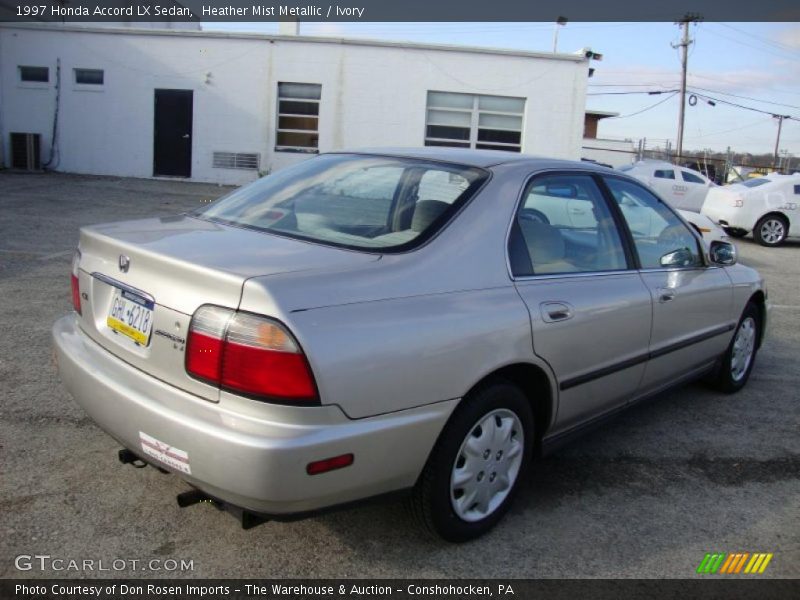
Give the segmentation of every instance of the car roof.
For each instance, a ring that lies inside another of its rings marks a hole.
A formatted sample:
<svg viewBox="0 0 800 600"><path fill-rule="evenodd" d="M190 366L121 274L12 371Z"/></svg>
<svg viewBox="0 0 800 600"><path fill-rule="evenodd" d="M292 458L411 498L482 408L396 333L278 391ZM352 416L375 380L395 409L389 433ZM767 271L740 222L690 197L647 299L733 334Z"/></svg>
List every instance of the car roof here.
<svg viewBox="0 0 800 600"><path fill-rule="evenodd" d="M478 150L450 147L425 147L411 148L393 147L379 148L362 148L336 151L331 153L342 153L374 155L442 161L467 166L485 168L512 163L521 165L526 163L533 169L547 169L556 168L592 170L608 172L610 168L585 162L544 157L504 151L490 150Z"/></svg>

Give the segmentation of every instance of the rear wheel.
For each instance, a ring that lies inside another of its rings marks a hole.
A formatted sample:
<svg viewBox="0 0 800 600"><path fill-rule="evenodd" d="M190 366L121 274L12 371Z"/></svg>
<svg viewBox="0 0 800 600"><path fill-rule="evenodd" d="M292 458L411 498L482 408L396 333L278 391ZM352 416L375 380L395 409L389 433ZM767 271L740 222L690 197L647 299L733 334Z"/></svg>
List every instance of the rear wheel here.
<svg viewBox="0 0 800 600"><path fill-rule="evenodd" d="M714 383L717 388L727 393L737 392L747 383L755 361L761 325L759 308L751 301L746 307L737 326L735 333L721 364Z"/></svg>
<svg viewBox="0 0 800 600"><path fill-rule="evenodd" d="M530 461L534 427L532 411L527 398L516 386L505 382L499 382L477 389L464 398L443 432L426 465L409 501L412 512L421 525L431 533L451 542L462 542L478 537L493 527L507 511Z"/></svg>
<svg viewBox="0 0 800 600"><path fill-rule="evenodd" d="M785 240L788 234L788 221L782 215L772 214L761 218L756 225L753 234L756 241L763 246L778 246Z"/></svg>

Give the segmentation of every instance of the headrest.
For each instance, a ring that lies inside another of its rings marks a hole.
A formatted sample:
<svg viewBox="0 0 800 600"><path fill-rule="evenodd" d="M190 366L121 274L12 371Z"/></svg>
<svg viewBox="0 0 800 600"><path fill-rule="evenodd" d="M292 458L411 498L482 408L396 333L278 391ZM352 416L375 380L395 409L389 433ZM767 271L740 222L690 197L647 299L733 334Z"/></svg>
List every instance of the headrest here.
<svg viewBox="0 0 800 600"><path fill-rule="evenodd" d="M520 220L519 224L534 266L538 263L540 264L552 262L563 259L565 255L565 242L560 232L551 225L539 222L526 220Z"/></svg>
<svg viewBox="0 0 800 600"><path fill-rule="evenodd" d="M450 205L446 202L435 200L421 200L416 203L411 224L411 229L417 232L421 232L427 229L433 221L434 221L446 211Z"/></svg>

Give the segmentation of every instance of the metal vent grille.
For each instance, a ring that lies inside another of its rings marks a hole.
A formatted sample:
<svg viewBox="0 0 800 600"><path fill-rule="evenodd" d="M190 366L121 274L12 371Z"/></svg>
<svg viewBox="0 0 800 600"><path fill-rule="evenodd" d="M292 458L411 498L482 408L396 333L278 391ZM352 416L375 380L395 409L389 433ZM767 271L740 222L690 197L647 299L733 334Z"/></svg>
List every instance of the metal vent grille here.
<svg viewBox="0 0 800 600"><path fill-rule="evenodd" d="M40 134L28 133L10 133L12 168L23 170L37 170L41 169L40 151L41 143L41 138Z"/></svg>
<svg viewBox="0 0 800 600"><path fill-rule="evenodd" d="M213 152L213 168L259 170L260 154L256 153Z"/></svg>

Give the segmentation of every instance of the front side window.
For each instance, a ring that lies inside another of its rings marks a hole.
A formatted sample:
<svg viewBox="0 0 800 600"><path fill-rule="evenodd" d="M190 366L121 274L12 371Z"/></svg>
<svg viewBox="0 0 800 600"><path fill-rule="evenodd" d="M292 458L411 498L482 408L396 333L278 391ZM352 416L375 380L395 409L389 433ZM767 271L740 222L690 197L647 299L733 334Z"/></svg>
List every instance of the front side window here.
<svg viewBox="0 0 800 600"><path fill-rule="evenodd" d="M49 67L29 66L18 66L19 77L21 82L40 83L49 83Z"/></svg>
<svg viewBox="0 0 800 600"><path fill-rule="evenodd" d="M642 268L647 269L673 267L694 267L703 265L703 261L696 238L685 224L662 202L654 195L640 185L621 179L607 177L605 180L627 223L632 235Z"/></svg>
<svg viewBox="0 0 800 600"><path fill-rule="evenodd" d="M674 181L675 177L674 170L656 170L654 173L654 178L673 179Z"/></svg>
<svg viewBox="0 0 800 600"><path fill-rule="evenodd" d="M521 140L525 99L513 97L478 95L433 91L428 91L427 102L425 146L451 146L469 148L503 150L521 153Z"/></svg>
<svg viewBox="0 0 800 600"><path fill-rule="evenodd" d="M321 85L317 84L297 83L278 83L278 107L276 141L276 151L317 152L319 145L319 112L321 97Z"/></svg>
<svg viewBox="0 0 800 600"><path fill-rule="evenodd" d="M348 154L327 154L290 167L239 189L208 207L195 213L198 217L307 240L357 249L396 250L411 248L439 230L462 204L477 191L489 175L480 169L412 159Z"/></svg>
<svg viewBox="0 0 800 600"><path fill-rule="evenodd" d="M682 176L684 181L694 183L701 184L705 184L704 180L700 177L694 174L687 171L681 171Z"/></svg>
<svg viewBox="0 0 800 600"><path fill-rule="evenodd" d="M514 276L561 274L627 269L627 263L619 232L601 192L591 176L579 174L548 175L535 178L526 189L512 229L509 251Z"/></svg>

